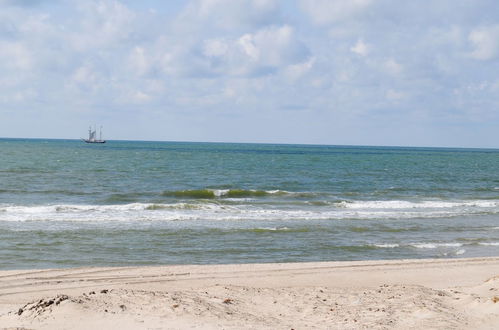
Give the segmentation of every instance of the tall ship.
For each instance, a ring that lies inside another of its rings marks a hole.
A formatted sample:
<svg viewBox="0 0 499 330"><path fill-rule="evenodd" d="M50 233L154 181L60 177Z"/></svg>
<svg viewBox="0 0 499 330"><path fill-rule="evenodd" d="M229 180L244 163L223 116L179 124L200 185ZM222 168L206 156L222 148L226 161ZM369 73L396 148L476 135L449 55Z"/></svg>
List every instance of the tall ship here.
<svg viewBox="0 0 499 330"><path fill-rule="evenodd" d="M93 131L91 127L90 126L88 132L89 134L88 139L83 139L84 142L89 143L106 143L106 140L103 140L102 137L102 125L100 128L100 135L98 139L97 138L97 132L96 127Z"/></svg>

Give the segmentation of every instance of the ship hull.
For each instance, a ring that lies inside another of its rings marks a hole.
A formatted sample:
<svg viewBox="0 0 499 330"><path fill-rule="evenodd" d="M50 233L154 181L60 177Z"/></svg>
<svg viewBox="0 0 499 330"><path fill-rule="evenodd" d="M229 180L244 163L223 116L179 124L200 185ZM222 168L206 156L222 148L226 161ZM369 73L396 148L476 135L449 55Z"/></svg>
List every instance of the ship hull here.
<svg viewBox="0 0 499 330"><path fill-rule="evenodd" d="M100 144L106 143L106 141L104 140L90 141L92 140L83 140L85 143Z"/></svg>

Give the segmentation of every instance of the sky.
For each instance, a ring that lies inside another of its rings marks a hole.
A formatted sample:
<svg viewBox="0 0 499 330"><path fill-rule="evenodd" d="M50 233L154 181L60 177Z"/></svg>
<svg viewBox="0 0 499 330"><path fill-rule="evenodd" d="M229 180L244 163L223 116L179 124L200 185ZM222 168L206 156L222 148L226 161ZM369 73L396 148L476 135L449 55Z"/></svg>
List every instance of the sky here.
<svg viewBox="0 0 499 330"><path fill-rule="evenodd" d="M9 137L78 139L86 136L89 125L103 126L104 138L118 140L186 141L419 146L480 147L499 148L499 0L210 0L0 0L0 137Z"/></svg>

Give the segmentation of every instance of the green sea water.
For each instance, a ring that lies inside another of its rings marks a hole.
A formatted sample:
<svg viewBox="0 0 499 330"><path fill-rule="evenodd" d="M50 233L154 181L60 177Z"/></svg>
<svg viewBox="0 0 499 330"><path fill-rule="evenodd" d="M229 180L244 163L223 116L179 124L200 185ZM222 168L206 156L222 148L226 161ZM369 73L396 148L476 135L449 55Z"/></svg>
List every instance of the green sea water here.
<svg viewBox="0 0 499 330"><path fill-rule="evenodd" d="M312 261L494 256L499 255L499 151L482 149L417 148L252 144L113 141L98 146L74 140L42 140L0 139L0 269L117 265L191 264Z"/></svg>

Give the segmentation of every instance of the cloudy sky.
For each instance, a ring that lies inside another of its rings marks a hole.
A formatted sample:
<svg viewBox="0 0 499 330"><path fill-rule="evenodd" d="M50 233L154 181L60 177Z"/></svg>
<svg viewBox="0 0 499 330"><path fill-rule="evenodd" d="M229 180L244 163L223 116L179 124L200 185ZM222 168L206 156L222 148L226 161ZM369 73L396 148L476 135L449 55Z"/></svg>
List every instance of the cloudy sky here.
<svg viewBox="0 0 499 330"><path fill-rule="evenodd" d="M0 0L0 137L84 138L89 125L102 125L107 139L298 143L372 145L499 147L499 2L494 0L185 0Z"/></svg>

